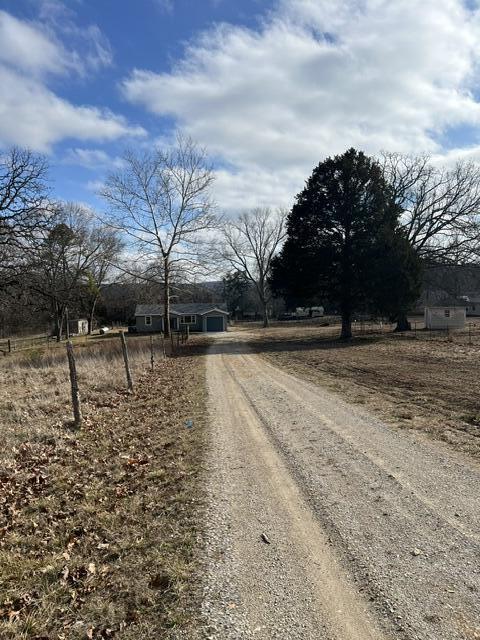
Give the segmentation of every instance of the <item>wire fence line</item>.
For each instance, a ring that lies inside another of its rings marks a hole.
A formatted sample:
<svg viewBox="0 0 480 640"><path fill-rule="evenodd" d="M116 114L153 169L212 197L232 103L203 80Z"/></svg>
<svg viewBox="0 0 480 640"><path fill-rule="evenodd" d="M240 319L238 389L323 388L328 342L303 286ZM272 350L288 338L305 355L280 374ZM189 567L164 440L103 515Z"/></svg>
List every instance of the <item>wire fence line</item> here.
<svg viewBox="0 0 480 640"><path fill-rule="evenodd" d="M128 335L123 330L106 336L81 336L76 339L55 343L55 348L50 348L44 340L40 342L33 340L20 343L23 348L12 349L10 343L4 353L5 357L1 359L4 377L23 370L32 380L40 378L51 379L51 372L69 372L63 382L55 377L52 381L59 399L67 391L63 384L69 379L71 404L73 411L73 425L78 428L83 424L82 403L82 391L87 391L99 383L108 371L108 385L112 387L112 379L115 378L115 386L118 390L122 384L122 368L124 372L123 383L128 393L135 393L135 377L149 368L153 371L157 363L161 366L162 361L180 355L189 338L189 331L172 333L171 339L166 339L163 333L142 336ZM32 378L29 371L36 374ZM15 400L19 400L16 393Z"/></svg>
<svg viewBox="0 0 480 640"><path fill-rule="evenodd" d="M445 341L465 344L480 345L480 317L470 317L463 328L459 329L452 328L430 329L425 327L424 317L418 316L410 317L411 330L403 332L395 332L396 323L386 319L364 318L358 317L352 321L352 337L367 336L382 336L403 339L413 339L433 341ZM274 329L283 328L295 328L318 329L319 333L334 339L338 337L341 325L341 316L324 316L323 317L280 320L272 320L269 326ZM245 324L249 326L250 322Z"/></svg>

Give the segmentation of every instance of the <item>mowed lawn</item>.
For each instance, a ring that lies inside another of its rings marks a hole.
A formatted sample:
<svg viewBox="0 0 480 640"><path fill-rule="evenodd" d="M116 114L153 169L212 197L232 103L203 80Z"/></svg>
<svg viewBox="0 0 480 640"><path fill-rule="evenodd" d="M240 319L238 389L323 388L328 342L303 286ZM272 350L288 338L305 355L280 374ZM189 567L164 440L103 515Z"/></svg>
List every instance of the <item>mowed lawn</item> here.
<svg viewBox="0 0 480 640"><path fill-rule="evenodd" d="M190 343L182 349L181 357L163 359L159 343L155 345L158 357L154 371L149 371L149 339L136 338L128 339L135 385L134 395L127 394L118 336L113 340L77 347L77 363L85 420L82 430L72 430L67 363L64 348L15 354L0 359L0 416L2 447L0 466L0 637L7 639L64 639L113 638L132 639L173 638L193 624L196 609L191 585L195 584L198 511L202 500L201 473L205 418L205 378L202 346Z"/></svg>
<svg viewBox="0 0 480 640"><path fill-rule="evenodd" d="M480 361L480 331L473 328L470 345L469 331L444 335L420 331L403 335L385 331L356 336L351 342L342 342L337 339L339 327L284 325L265 329L255 328L252 346L273 364L326 388L337 392L350 402L364 405L379 416L401 427L426 432L480 458L480 400L478 384Z"/></svg>

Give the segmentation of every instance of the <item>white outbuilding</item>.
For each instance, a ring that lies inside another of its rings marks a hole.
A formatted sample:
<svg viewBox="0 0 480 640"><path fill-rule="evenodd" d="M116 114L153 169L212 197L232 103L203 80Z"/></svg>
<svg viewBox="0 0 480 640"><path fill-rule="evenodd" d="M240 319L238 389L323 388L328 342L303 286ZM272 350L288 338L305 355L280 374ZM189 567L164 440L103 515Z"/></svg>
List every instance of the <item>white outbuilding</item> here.
<svg viewBox="0 0 480 640"><path fill-rule="evenodd" d="M465 327L466 319L466 307L458 306L437 306L433 307L425 307L425 328L435 330L445 330L449 329L454 330L462 329Z"/></svg>

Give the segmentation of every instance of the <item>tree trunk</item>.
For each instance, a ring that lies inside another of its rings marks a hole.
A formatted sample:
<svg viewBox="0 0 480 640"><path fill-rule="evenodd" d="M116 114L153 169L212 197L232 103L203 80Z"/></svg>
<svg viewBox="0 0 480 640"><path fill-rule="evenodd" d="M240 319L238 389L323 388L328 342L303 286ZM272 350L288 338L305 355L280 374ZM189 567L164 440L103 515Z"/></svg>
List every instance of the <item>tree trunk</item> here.
<svg viewBox="0 0 480 640"><path fill-rule="evenodd" d="M64 312L64 308L56 303L55 302L55 307L54 311L55 315L55 334L57 342L61 342L62 338L63 330Z"/></svg>
<svg viewBox="0 0 480 640"><path fill-rule="evenodd" d="M66 330L66 336L67 340L70 340L70 332L69 315L68 306L65 310L65 316L66 324L65 322Z"/></svg>
<svg viewBox="0 0 480 640"><path fill-rule="evenodd" d="M397 324L394 330L395 332L399 332L410 331L411 329L411 325L407 318L406 314L400 314L397 319Z"/></svg>
<svg viewBox="0 0 480 640"><path fill-rule="evenodd" d="M341 339L348 340L352 338L351 319L351 314L348 312L342 312L342 320Z"/></svg>
<svg viewBox="0 0 480 640"><path fill-rule="evenodd" d="M266 328L269 326L268 309L267 303L265 302L263 302L263 327Z"/></svg>
<svg viewBox="0 0 480 640"><path fill-rule="evenodd" d="M164 260L164 333L167 338L170 334L170 283L169 262L167 257Z"/></svg>
<svg viewBox="0 0 480 640"><path fill-rule="evenodd" d="M98 296L96 296L93 301L90 311L89 321L88 330L88 335L91 335L93 330L94 315L97 301L98 300Z"/></svg>
<svg viewBox="0 0 480 640"><path fill-rule="evenodd" d="M57 342L60 342L61 338L60 319L57 310L55 311L54 322L54 334Z"/></svg>

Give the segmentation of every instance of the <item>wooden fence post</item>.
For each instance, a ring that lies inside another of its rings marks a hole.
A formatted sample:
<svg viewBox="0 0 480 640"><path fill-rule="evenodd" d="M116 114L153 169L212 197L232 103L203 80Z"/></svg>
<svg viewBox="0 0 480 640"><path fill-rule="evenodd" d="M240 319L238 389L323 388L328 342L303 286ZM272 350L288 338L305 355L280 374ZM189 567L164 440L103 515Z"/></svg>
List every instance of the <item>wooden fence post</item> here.
<svg viewBox="0 0 480 640"><path fill-rule="evenodd" d="M69 368L71 387L71 392L75 427L79 428L82 423L82 416L80 398L75 360L73 346L71 341L67 341L66 345Z"/></svg>
<svg viewBox="0 0 480 640"><path fill-rule="evenodd" d="M153 336L150 336L150 340L151 362L151 366L152 372L154 369L154 349L153 340Z"/></svg>
<svg viewBox="0 0 480 640"><path fill-rule="evenodd" d="M124 361L126 373L127 383L127 387L129 392L133 392L133 383L130 370L128 352L124 332L121 330L120 334Z"/></svg>
<svg viewBox="0 0 480 640"><path fill-rule="evenodd" d="M12 340L8 339L8 352L11 353L12 349L11 341Z"/></svg>

